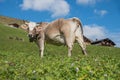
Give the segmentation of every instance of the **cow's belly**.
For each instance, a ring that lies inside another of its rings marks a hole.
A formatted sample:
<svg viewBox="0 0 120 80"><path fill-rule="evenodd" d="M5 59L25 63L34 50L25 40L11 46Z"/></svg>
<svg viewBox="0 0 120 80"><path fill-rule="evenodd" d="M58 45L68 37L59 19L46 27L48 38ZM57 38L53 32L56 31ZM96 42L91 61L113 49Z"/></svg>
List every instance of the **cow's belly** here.
<svg viewBox="0 0 120 80"><path fill-rule="evenodd" d="M63 35L57 35L51 38L52 39L48 38L46 40L47 42L52 44L59 45L65 44L65 40Z"/></svg>
<svg viewBox="0 0 120 80"><path fill-rule="evenodd" d="M53 38L53 39L55 42L59 42L63 44L65 44L65 41L63 35L58 35Z"/></svg>

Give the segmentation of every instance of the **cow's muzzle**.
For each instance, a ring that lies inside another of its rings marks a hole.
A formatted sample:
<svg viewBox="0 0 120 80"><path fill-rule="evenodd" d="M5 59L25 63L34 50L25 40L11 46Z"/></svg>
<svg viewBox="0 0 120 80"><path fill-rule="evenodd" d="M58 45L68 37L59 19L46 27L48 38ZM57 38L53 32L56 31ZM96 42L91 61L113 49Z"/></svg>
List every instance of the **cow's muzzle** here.
<svg viewBox="0 0 120 80"><path fill-rule="evenodd" d="M31 38L33 37L32 34L29 34L28 37Z"/></svg>
<svg viewBox="0 0 120 80"><path fill-rule="evenodd" d="M39 35L35 35L29 34L28 37L29 37L29 41L32 42L37 40L37 36Z"/></svg>
<svg viewBox="0 0 120 80"><path fill-rule="evenodd" d="M29 40L31 42L33 42L35 38L32 34L28 34Z"/></svg>

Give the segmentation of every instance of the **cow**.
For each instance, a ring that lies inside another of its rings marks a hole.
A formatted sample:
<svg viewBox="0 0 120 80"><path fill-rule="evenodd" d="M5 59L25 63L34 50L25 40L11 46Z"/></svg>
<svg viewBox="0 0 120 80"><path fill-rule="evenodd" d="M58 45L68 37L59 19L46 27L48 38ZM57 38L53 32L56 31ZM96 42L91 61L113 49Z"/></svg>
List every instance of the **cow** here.
<svg viewBox="0 0 120 80"><path fill-rule="evenodd" d="M33 42L34 40L35 44L36 42L39 48L41 57L43 57L44 49L44 45L45 41L49 43L56 44L60 43L66 45L68 48L68 55L70 58L71 54L73 45L76 40L79 44L81 48L84 55L87 55L85 41L84 43L83 37L83 33L82 24L80 20L78 18L74 17L73 18L63 19L64 18L58 19L49 23L45 22L42 22L38 24L34 22L25 22L25 24L20 27L24 27L24 29L28 31L28 34L30 42Z"/></svg>

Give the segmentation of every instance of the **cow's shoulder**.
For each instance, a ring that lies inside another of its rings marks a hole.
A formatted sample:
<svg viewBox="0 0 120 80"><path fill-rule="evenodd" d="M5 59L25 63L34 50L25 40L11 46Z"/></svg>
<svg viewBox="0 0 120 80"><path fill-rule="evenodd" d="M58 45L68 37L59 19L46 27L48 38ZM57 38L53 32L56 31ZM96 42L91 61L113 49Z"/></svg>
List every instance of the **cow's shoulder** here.
<svg viewBox="0 0 120 80"><path fill-rule="evenodd" d="M45 27L50 23L46 22L41 22L37 24L40 24L36 27Z"/></svg>

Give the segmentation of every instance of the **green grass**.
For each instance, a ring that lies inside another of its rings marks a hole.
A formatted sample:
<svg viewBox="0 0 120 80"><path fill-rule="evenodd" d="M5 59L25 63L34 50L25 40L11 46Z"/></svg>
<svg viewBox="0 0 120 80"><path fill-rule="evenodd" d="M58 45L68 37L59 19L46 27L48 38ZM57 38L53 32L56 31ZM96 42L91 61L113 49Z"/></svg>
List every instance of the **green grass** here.
<svg viewBox="0 0 120 80"><path fill-rule="evenodd" d="M120 48L107 47L97 46L87 46L88 56L84 56L82 53L80 48L79 48L78 44L75 44L73 49L72 56L73 57L68 58L67 53L67 47L63 46L57 46L49 44L45 44L45 48L44 57L41 59L39 56L38 52L38 48L35 43L30 43L27 36L27 33L26 33L20 29L16 29L4 26L0 24L0 80L120 80L120 58L119 60L120 54ZM24 39L24 41L17 40L14 38L18 37ZM13 39L9 39L9 37L13 37Z"/></svg>

